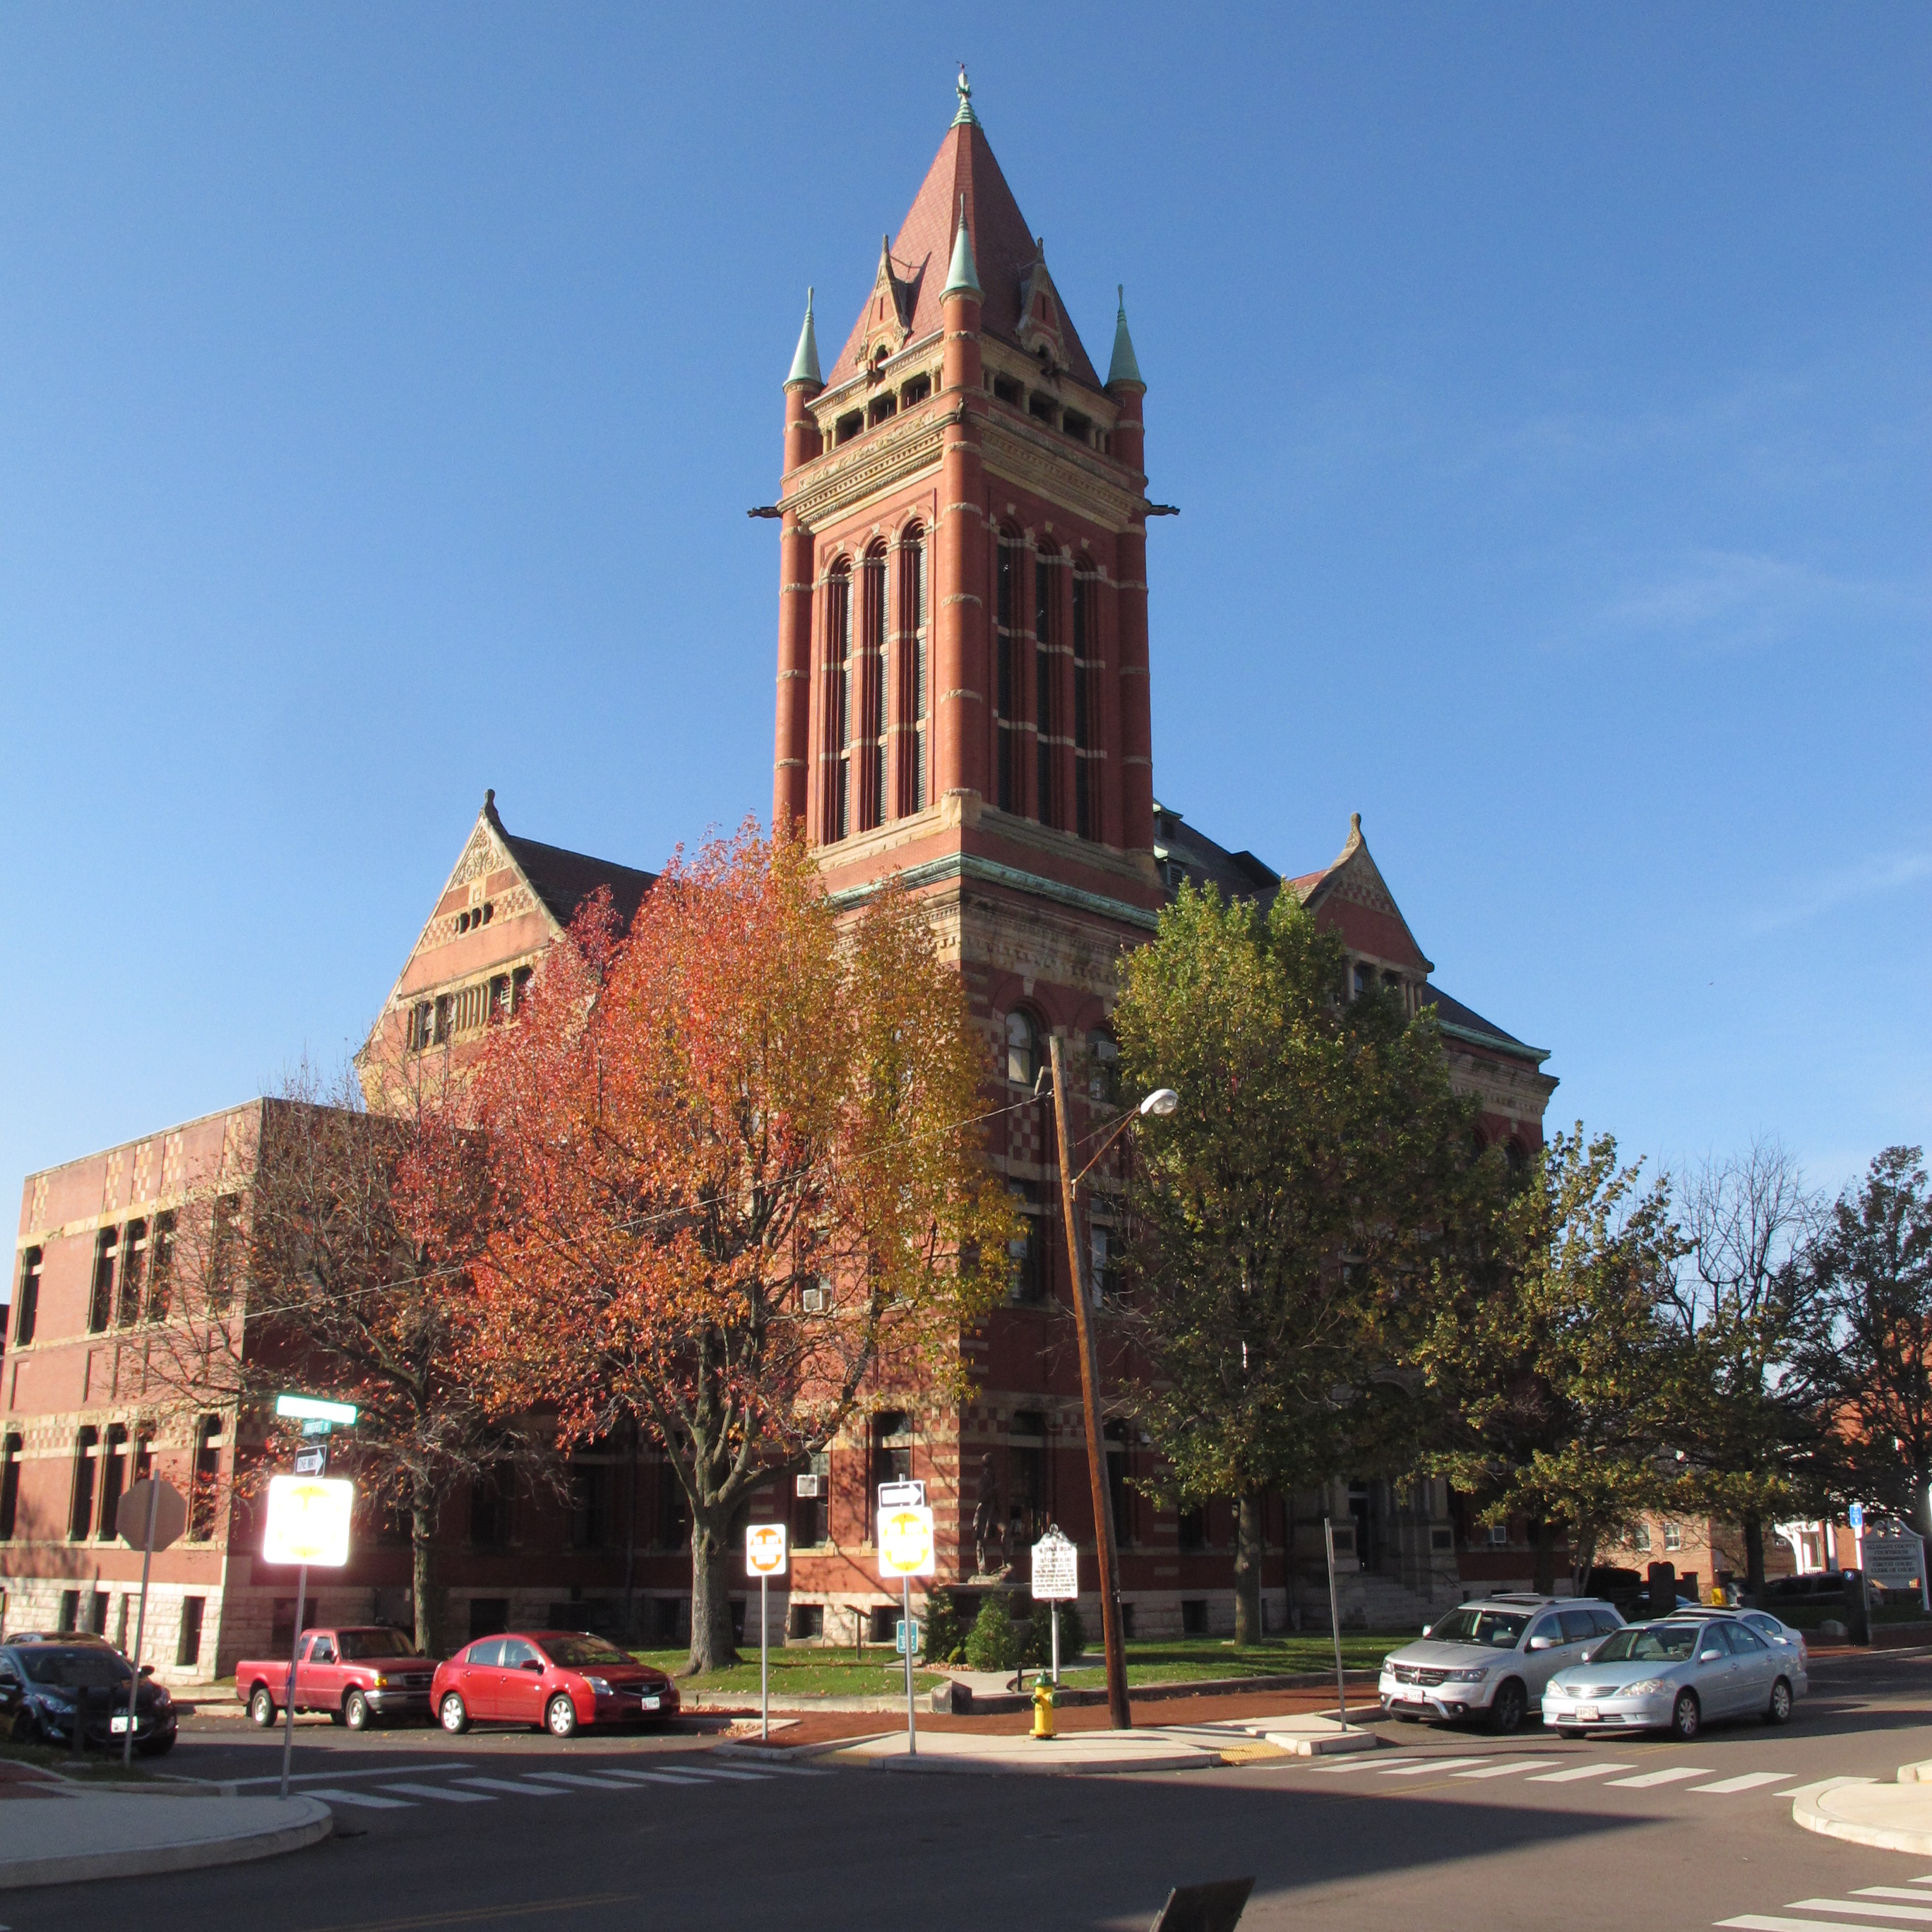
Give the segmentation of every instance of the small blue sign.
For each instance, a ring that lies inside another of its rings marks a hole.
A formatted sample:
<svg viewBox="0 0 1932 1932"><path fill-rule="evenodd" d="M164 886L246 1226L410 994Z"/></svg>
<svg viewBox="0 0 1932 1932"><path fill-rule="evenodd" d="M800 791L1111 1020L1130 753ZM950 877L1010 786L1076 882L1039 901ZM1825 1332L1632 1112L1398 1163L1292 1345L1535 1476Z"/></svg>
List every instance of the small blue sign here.
<svg viewBox="0 0 1932 1932"><path fill-rule="evenodd" d="M920 1634L917 1621L909 1621L902 1617L896 1624L896 1652L902 1655L908 1652L909 1635L913 1653L917 1654Z"/></svg>
<svg viewBox="0 0 1932 1932"><path fill-rule="evenodd" d="M1862 1532L1864 1523L1864 1512L1862 1504L1855 1502L1849 1506L1848 1520L1850 1526L1854 1532Z"/></svg>

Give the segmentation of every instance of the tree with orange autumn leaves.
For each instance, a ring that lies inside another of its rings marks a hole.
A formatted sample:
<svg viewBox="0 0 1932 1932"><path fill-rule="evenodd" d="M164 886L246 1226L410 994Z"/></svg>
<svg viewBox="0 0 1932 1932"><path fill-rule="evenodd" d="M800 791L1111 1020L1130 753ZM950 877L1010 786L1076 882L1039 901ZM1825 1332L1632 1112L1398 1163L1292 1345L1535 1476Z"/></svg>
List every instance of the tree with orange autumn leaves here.
<svg viewBox="0 0 1932 1932"><path fill-rule="evenodd" d="M878 1388L939 1393L959 1380L961 1331L1003 1287L1011 1210L980 1151L984 1050L970 1029L958 976L940 961L928 922L890 884L851 915L835 914L801 842L766 839L753 825L672 862L621 935L605 897L592 899L538 970L527 1009L493 1042L474 1075L473 1114L495 1203L478 1252L466 1258L477 1304L469 1333L504 1412L554 1411L565 1444L634 1425L665 1455L686 1496L692 1528L692 1670L716 1669L735 1656L729 1594L738 1573L730 1538L752 1492L802 1466Z"/></svg>

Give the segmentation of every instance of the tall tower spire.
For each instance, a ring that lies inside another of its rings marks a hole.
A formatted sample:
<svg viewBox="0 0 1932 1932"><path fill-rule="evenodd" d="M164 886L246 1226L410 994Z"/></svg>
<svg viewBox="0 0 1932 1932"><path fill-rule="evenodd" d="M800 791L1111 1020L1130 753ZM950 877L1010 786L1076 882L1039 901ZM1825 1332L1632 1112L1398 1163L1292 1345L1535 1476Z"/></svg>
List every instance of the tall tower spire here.
<svg viewBox="0 0 1932 1932"><path fill-rule="evenodd" d="M963 292L977 298L984 293L979 282L966 214L965 198L963 194L959 196L958 225L952 253L949 278L941 292L941 299Z"/></svg>
<svg viewBox="0 0 1932 1932"><path fill-rule="evenodd" d="M1144 391L1146 386L1139 370L1125 314L1124 285L1116 285L1118 302L1116 330L1106 385L1111 389L1123 385L1135 386Z"/></svg>
<svg viewBox="0 0 1932 1932"><path fill-rule="evenodd" d="M784 385L788 388L795 384L803 384L818 388L824 387L815 334L813 304L814 291L808 287L807 307L794 360Z"/></svg>

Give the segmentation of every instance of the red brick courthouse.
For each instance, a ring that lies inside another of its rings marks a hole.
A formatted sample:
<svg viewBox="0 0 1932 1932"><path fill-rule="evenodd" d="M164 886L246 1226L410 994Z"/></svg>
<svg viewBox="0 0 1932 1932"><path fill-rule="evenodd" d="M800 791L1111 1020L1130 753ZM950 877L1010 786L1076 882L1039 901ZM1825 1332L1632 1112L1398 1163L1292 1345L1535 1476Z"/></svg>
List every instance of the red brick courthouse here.
<svg viewBox="0 0 1932 1932"><path fill-rule="evenodd" d="M836 900L851 904L896 872L917 895L964 981L1006 1102L1030 1095L1052 1034L1067 1040L1076 1076L1076 1141L1110 1113L1115 1099L1109 1020L1122 950L1141 942L1184 879L1262 898L1289 890L1346 942L1354 986L1384 984L1438 1013L1456 1082L1481 1100L1484 1133L1522 1157L1540 1143L1546 1058L1443 994L1354 821L1330 865L1290 878L1188 826L1154 794L1142 376L1121 308L1104 376L1091 361L962 87L958 110L829 373L823 371L810 307L784 391L773 812L804 824ZM148 1659L182 1679L217 1675L290 1615L291 1581L260 1567L226 1496L237 1421L217 1412L144 1435L141 1337L160 1311L147 1293L172 1207L250 1131L246 1107L30 1178L22 1203L1 1421L0 1582L9 1627L82 1624L118 1633L140 1559L111 1543L112 1502L148 1455L204 1498L194 1536L164 1559ZM925 1478L941 1526L942 1580L968 1592L1025 1580L1026 1547L1051 1520L1091 1550L1072 1315L1046 1108L1013 1104L993 1150L1028 1226L1010 1298L967 1342L976 1393L962 1409L885 1397L796 1484L766 1493L757 1514L788 1516L797 1552L783 1610L793 1641L890 1639L896 1610L869 1547L873 1485L902 1474ZM568 1506L494 1492L454 1499L442 1528L453 1636L532 1618L676 1637L688 1628L688 1562L675 1484L651 1457L589 1452L574 1460ZM651 875L512 835L488 800L364 1051L462 1053L490 1026L512 1021L527 976L588 892L606 884L628 916ZM1350 1525L1344 1620L1384 1627L1413 1623L1469 1581L1528 1580L1528 1550L1476 1532L1443 1484L1364 1480L1276 1502L1268 1517L1267 1616L1281 1626L1294 1598L1326 1622L1319 1524L1325 1512ZM1126 1607L1137 1635L1232 1628L1232 1511L1158 1510L1132 1487L1154 1466L1131 1415L1106 1427ZM403 1616L408 1549L376 1534L322 1598L329 1616ZM998 1549L979 1576L972 1528L983 1484L997 1495ZM1088 1258L1104 1310L1113 1233L1100 1190Z"/></svg>

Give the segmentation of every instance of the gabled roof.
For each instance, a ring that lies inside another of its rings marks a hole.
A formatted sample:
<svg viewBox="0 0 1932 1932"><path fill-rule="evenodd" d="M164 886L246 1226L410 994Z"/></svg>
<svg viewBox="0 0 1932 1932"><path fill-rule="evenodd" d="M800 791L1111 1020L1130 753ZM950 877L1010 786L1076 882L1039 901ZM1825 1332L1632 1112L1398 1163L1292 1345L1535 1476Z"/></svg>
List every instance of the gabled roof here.
<svg viewBox="0 0 1932 1932"><path fill-rule="evenodd" d="M982 330L1016 346L1021 346L1022 284L1043 254L992 154L982 127L974 118L956 121L947 134L888 252L893 278L910 298L907 340L917 340L940 331L940 294L952 258L962 200L982 298ZM837 387L861 368L872 302L870 298L828 377L828 386ZM1059 329L1067 369L1077 380L1098 391L1102 386L1071 321L1062 311Z"/></svg>
<svg viewBox="0 0 1932 1932"><path fill-rule="evenodd" d="M584 902L601 887L608 886L621 923L627 928L656 875L508 832L496 814L493 790L487 794L482 818L495 830L507 852L560 928L568 927Z"/></svg>
<svg viewBox="0 0 1932 1932"><path fill-rule="evenodd" d="M1408 962L1426 974L1434 969L1420 947L1367 848L1362 832L1360 813L1352 814L1350 832L1339 855L1325 869L1292 880L1290 885L1307 910L1316 912L1331 899L1358 910L1376 932L1378 944L1361 946L1382 958L1400 958L1405 945L1412 958Z"/></svg>

